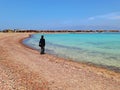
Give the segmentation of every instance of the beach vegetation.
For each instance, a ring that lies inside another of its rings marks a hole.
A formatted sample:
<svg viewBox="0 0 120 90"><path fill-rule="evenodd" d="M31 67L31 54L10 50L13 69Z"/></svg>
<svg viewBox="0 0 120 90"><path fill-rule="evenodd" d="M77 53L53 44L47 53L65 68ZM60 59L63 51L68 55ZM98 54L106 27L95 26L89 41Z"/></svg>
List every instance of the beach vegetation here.
<svg viewBox="0 0 120 90"><path fill-rule="evenodd" d="M14 30L10 29L6 29L4 30L3 31L3 32L10 33L14 32Z"/></svg>

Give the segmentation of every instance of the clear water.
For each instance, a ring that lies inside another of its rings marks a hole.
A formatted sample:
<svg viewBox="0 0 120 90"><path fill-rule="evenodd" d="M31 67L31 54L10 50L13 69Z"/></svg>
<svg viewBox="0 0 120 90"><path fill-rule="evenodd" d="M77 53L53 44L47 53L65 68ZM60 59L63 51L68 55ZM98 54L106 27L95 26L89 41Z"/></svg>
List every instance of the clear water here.
<svg viewBox="0 0 120 90"><path fill-rule="evenodd" d="M89 33L85 34L75 33L65 33L61 34L44 34L44 36L46 40L46 53L54 54L60 57L62 57L73 60L80 62L83 62L90 63L102 66L108 67L114 69L118 69L116 70L120 71L120 33ZM39 45L38 47L40 36L41 38L41 34L33 34L32 37L25 40L24 41L25 44L38 50L40 50Z"/></svg>

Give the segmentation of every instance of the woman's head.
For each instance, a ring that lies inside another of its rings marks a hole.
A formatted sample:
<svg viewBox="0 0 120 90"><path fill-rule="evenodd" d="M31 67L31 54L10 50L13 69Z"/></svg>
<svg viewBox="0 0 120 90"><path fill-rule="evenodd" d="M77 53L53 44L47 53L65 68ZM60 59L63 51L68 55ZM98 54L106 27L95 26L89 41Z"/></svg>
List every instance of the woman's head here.
<svg viewBox="0 0 120 90"><path fill-rule="evenodd" d="M44 37L44 35L41 35L42 40Z"/></svg>

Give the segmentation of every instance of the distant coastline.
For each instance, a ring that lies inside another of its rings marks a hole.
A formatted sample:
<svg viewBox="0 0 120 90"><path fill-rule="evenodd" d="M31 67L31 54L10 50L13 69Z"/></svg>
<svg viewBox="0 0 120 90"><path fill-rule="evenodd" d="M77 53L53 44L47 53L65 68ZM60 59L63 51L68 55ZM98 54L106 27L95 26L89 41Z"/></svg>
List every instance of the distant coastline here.
<svg viewBox="0 0 120 90"><path fill-rule="evenodd" d="M120 30L24 30L12 29L14 30L10 29L6 29L1 31L0 32L8 33L9 31L9 33L13 32L18 33L32 33L30 32L39 33L63 33L67 32L76 33L96 33L109 32L120 32Z"/></svg>

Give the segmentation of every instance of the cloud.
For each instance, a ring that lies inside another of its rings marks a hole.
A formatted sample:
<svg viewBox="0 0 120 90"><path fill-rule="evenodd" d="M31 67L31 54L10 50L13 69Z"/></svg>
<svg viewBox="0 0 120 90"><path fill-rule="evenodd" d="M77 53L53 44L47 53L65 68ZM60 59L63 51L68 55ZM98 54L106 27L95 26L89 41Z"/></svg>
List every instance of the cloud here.
<svg viewBox="0 0 120 90"><path fill-rule="evenodd" d="M88 20L94 20L96 18L94 17L89 17Z"/></svg>
<svg viewBox="0 0 120 90"><path fill-rule="evenodd" d="M89 20L102 19L115 20L120 20L120 12L112 12L114 13L110 13L102 15L101 15L90 17L87 19Z"/></svg>

